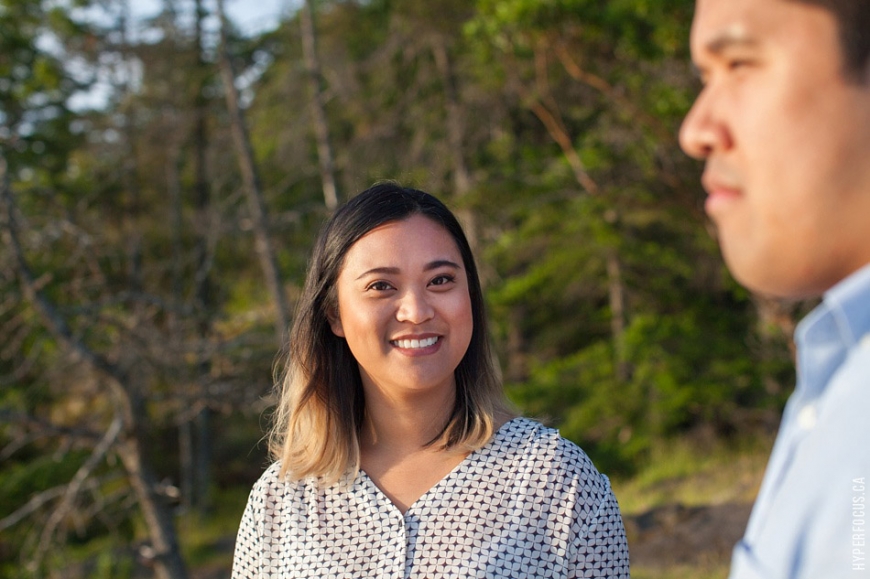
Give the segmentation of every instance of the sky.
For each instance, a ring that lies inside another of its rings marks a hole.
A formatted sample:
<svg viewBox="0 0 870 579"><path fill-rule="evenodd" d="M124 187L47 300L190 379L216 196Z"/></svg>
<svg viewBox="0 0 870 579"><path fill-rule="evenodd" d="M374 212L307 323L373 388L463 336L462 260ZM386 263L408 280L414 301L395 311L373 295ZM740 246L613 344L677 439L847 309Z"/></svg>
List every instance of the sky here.
<svg viewBox="0 0 870 579"><path fill-rule="evenodd" d="M282 17L297 9L302 0L224 0L224 5L228 18L244 35L253 35L274 29ZM160 13L165 0L128 0L132 25L128 27L129 40L143 40L147 42L149 33L146 21ZM87 91L77 93L70 100L69 105L74 111L100 107L105 104L110 90L110 85L107 76L114 72L104 66L102 72L98 73L99 80ZM205 24L206 30L213 33L217 30L216 11L216 0L204 0L204 7L211 18L207 19ZM189 18L192 24L194 0L174 0L176 9L181 16L180 21L184 22L185 18ZM87 13L86 18L98 21L107 18L106 13L98 10Z"/></svg>
<svg viewBox="0 0 870 579"><path fill-rule="evenodd" d="M299 0L225 0L225 9L229 18L243 33L252 35L275 28L281 16L296 8L299 4ZM163 3L161 0L130 0L130 6L133 17L139 19L143 19L157 15ZM216 9L214 0L205 0L205 7L210 13L214 13ZM192 4L192 2L178 2L183 10L185 4Z"/></svg>

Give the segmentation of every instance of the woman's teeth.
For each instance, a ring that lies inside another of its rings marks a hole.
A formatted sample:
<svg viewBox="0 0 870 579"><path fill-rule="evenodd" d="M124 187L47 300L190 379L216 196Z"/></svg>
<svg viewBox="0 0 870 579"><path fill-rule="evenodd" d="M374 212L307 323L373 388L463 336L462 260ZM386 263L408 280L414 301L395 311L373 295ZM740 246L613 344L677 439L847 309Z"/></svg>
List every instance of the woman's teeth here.
<svg viewBox="0 0 870 579"><path fill-rule="evenodd" d="M403 349L415 349L428 347L433 345L438 341L439 337L432 337L420 340L414 339L393 340L391 343L396 346Z"/></svg>

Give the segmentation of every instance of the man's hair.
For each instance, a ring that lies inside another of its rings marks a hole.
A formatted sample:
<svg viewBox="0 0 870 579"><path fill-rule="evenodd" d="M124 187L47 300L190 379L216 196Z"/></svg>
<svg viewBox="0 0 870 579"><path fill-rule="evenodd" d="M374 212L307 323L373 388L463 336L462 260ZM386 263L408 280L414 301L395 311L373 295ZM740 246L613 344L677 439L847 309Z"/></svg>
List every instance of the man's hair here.
<svg viewBox="0 0 870 579"><path fill-rule="evenodd" d="M359 468L359 434L365 414L365 403L359 367L345 340L332 332L330 322L338 315L337 282L346 254L359 239L379 226L421 215L443 227L457 245L467 277L473 327L469 346L454 372L456 387L455 404L441 432L429 443L475 450L487 443L493 434L497 416L511 415L490 351L482 288L470 246L457 219L439 200L429 194L390 183L381 183L363 192L338 209L322 230L315 244L290 336L282 376L277 385L279 399L270 435L270 449L273 459L281 461L281 475L294 480L315 477L325 484L337 482L345 476L354 477Z"/></svg>
<svg viewBox="0 0 870 579"><path fill-rule="evenodd" d="M867 78L870 67L870 0L791 0L799 2L818 6L831 12L837 21L846 75L861 80Z"/></svg>

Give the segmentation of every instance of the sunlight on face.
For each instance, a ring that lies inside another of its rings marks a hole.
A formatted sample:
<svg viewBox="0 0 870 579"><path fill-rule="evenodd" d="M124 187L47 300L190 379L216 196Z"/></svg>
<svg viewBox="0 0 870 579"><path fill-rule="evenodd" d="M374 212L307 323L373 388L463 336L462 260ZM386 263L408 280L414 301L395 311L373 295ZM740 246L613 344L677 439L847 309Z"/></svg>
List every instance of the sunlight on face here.
<svg viewBox="0 0 870 579"><path fill-rule="evenodd" d="M407 219L382 225L363 236L349 249L337 282L338 317L331 322L333 332L346 340L359 365L365 389L376 388L394 395L436 388L455 388L454 371L464 356L470 342L473 328L471 304L466 273L458 247L446 229L423 215L415 215Z"/></svg>

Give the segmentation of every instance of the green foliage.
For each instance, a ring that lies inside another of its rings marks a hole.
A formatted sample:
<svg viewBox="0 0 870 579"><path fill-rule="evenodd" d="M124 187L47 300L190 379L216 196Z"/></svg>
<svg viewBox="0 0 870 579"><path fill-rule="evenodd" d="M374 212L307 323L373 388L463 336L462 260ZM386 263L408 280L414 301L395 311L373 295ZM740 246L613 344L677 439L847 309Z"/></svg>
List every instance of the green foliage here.
<svg viewBox="0 0 870 579"><path fill-rule="evenodd" d="M769 427L792 380L786 327L758 328L757 302L728 276L704 221L697 166L679 151L675 135L697 87L686 57L692 0L452 0L441 3L343 0L318 2L317 24L328 120L341 199L381 179L395 179L437 194L457 211L474 217L474 237L492 323L492 337L510 396L522 412L545 419L587 450L604 472L631 473L643 468L664 442L701 432L724 439ZM197 37L189 19L167 8L125 47L117 30L91 28L73 18L67 3L0 0L0 138L17 207L25 256L39 284L77 340L122 371L146 425L151 464L159 478L182 487L185 466L178 435L207 407L212 424L192 437L193 453L213 465L200 505L184 505L185 555L198 562L211 563L209 551L234 529L242 498L265 462L261 439L277 347L270 328L274 314L262 276L211 39ZM71 356L22 293L5 244L0 251L0 414L11 421L0 430L0 452L13 448L0 466L0 503L6 513L40 490L67 482L88 451L54 462L63 437L51 428L73 425L104 433L116 400L104 376ZM276 30L249 39L230 30L229 44L284 285L291 300L298 296L314 235L326 217L297 14L289 14ZM144 533L132 501L108 510L117 531L110 538L100 525L67 540L92 576L136 576L130 544ZM72 111L67 103L83 81L65 63L101 61L112 81L104 108ZM130 492L112 458L98 469L108 480L102 490L116 497ZM50 442L14 451L16 444L40 430L21 416L39 417ZM0 543L0 565L16 566L20 544ZM44 520L54 503L49 503L23 525ZM218 513L205 509L215 497Z"/></svg>

